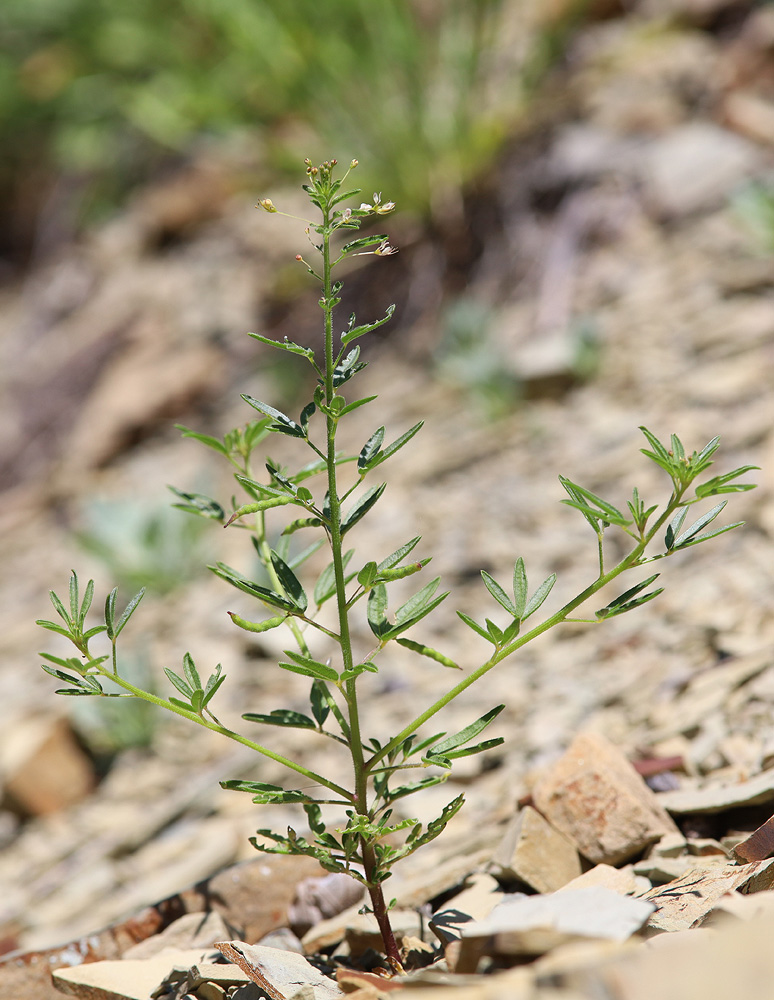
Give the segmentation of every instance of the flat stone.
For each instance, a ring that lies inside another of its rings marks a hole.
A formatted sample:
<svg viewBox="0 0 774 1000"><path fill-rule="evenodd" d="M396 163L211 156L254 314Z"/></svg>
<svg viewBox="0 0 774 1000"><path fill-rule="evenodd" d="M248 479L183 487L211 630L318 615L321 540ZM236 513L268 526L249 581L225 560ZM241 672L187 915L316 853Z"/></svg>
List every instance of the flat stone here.
<svg viewBox="0 0 774 1000"><path fill-rule="evenodd" d="M146 1000L175 966L190 966L201 959L202 950L181 950L171 949L151 958L122 961L108 961L85 964L72 968L56 970L53 974L54 983L60 992L86 1000Z"/></svg>
<svg viewBox="0 0 774 1000"><path fill-rule="evenodd" d="M534 896L519 896L512 901L506 900L497 906L487 918L464 927L461 932L463 938L486 937L539 929L552 929L566 935L597 938L615 941L625 941L640 928L654 911L656 905L648 901L622 896L612 890L597 886L573 891Z"/></svg>
<svg viewBox="0 0 774 1000"><path fill-rule="evenodd" d="M583 873L557 890L559 892L571 891L599 886L609 889L623 895L634 894L638 888L638 881L632 865L627 865L621 868L601 863Z"/></svg>
<svg viewBox="0 0 774 1000"><path fill-rule="evenodd" d="M218 947L224 957L237 965L274 1000L288 1000L295 995L306 993L310 1000L334 1000L343 994L338 985L311 965L303 955L292 952L255 945L247 945L242 941L221 942Z"/></svg>
<svg viewBox="0 0 774 1000"><path fill-rule="evenodd" d="M533 792L535 805L551 824L569 838L581 853L592 862L618 863L634 856L666 834L678 832L676 826L649 787L618 748L598 734L588 733L577 736L567 751L538 782Z"/></svg>
<svg viewBox="0 0 774 1000"><path fill-rule="evenodd" d="M461 937L461 927L489 916L493 909L503 900L504 896L495 878L487 874L479 873L471 877L469 884L457 895L434 914L429 926L438 939L445 945Z"/></svg>
<svg viewBox="0 0 774 1000"><path fill-rule="evenodd" d="M492 860L491 869L501 879L521 881L540 893L553 892L581 874L580 860L577 849L569 839L557 830L536 810L530 806L525 806L515 817L507 829L503 839Z"/></svg>
<svg viewBox="0 0 774 1000"><path fill-rule="evenodd" d="M655 933L685 930L699 925L721 897L735 890L745 892L759 892L770 888L774 882L774 860L753 863L741 866L730 863L695 869L665 885L646 893L642 898L654 904L657 910L648 921L648 931Z"/></svg>
<svg viewBox="0 0 774 1000"><path fill-rule="evenodd" d="M726 811L742 806L760 805L774 800L774 769L770 769L746 781L731 785L710 785L700 789L668 791L658 794L658 801L665 810L674 815L682 815L694 813L710 814Z"/></svg>

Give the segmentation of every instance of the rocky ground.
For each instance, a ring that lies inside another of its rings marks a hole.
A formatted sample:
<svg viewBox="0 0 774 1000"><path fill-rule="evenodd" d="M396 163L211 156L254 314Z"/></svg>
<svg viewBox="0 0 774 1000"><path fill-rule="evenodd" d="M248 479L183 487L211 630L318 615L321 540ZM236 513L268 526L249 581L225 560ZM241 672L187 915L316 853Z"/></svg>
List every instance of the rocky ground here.
<svg viewBox="0 0 774 1000"><path fill-rule="evenodd" d="M463 724L501 701L507 706L492 729L506 744L410 806L425 820L462 789L469 801L444 836L394 878L407 936L434 945L446 962L405 989L447 981L472 996L597 997L765 995L759 983L771 980L768 840L739 847L771 815L774 790L773 560L774 264L739 209L739 195L774 167L774 7L684 1L675 20L654 0L634 13L593 23L578 35L563 76L490 176L429 235L398 215L389 228L402 254L352 271L348 288L362 316L398 302L393 330L369 344L358 395L380 395L351 429L356 447L382 422L394 436L424 417L425 429L387 468L388 491L354 538L359 552L385 554L416 533L452 594L420 635L470 669L482 661L484 644L453 613L490 614L480 568L505 581L521 554L533 584L556 571L551 612L595 577L596 541L581 515L561 504L560 473L622 506L635 485L652 504L668 496L665 477L640 454L640 424L697 449L721 434L716 470L760 465L757 490L731 497L725 519L746 526L660 564L665 593L644 608L599 626L568 625L542 637L449 709L441 725ZM131 669L163 688L162 666L176 668L187 649L204 670L221 661L228 675L218 715L238 729L240 712L305 707L307 684L271 668L283 646L275 631L255 639L232 628L225 611L253 612L248 601L198 568L214 558L249 568L238 532L197 531L165 513L165 484L227 497L230 486L214 455L179 437L174 422L218 434L250 418L239 392L293 408L302 391L296 375L243 333L250 328L304 342L317 336L316 295L301 292L293 258L305 239L295 224L253 212L254 195L229 194L228 165L207 160L139 194L127 211L2 293L0 464L3 474L0 657L3 787L0 926L6 952L51 950L49 958L0 965L0 996L52 996L40 966L78 964L58 946L90 935L90 958L118 958L143 937L147 961L162 928L218 896L221 921L197 938L189 925L172 943L201 952L220 940L257 941L288 922L287 909L308 866L256 863L247 838L257 827L299 822L291 808L256 809L247 797L219 790L221 777L281 780L281 771L196 731L142 714L101 718L52 695L54 681L37 668L36 649L57 649L32 623L50 614L46 590L65 591L71 566L96 579L98 595L148 578L156 582L127 631ZM445 670L405 654L366 682L368 724L378 736L395 729L415 704L446 689ZM257 996L248 981L289 997L301 981L318 997L330 987L277 970L261 951L241 954L245 981L208 974L171 983L167 996ZM326 898L323 907L290 920L309 950L360 956L369 937L352 913L333 931L317 922L347 903ZM277 730L276 748L325 765L316 742ZM238 900L223 886L177 894L240 861L228 885L248 887ZM571 906L557 889L579 877L588 898ZM513 890L526 891L530 906L560 906L555 912L514 910ZM153 985L122 994L114 984L80 996L146 996ZM444 905L474 918L466 931L442 916ZM386 988L339 974L345 991ZM294 210L298 194L260 191Z"/></svg>

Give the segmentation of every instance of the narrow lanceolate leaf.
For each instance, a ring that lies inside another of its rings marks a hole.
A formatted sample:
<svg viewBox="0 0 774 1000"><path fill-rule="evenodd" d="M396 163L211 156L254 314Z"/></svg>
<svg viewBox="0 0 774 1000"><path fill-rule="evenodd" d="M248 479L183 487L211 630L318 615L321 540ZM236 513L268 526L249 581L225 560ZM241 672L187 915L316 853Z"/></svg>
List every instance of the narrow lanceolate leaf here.
<svg viewBox="0 0 774 1000"><path fill-rule="evenodd" d="M243 592L255 597L269 605L293 613L297 612L297 607L287 598L253 582L248 580L232 568L220 562L215 565L207 566L213 573Z"/></svg>
<svg viewBox="0 0 774 1000"><path fill-rule="evenodd" d="M522 620L526 620L531 615L538 610L549 594L556 581L556 574L554 573L545 580L537 589L529 601L522 616Z"/></svg>
<svg viewBox="0 0 774 1000"><path fill-rule="evenodd" d="M178 509L214 520L221 521L225 519L225 513L221 505L208 496L197 493L183 492L172 486L167 488L184 502L172 504L174 508Z"/></svg>
<svg viewBox="0 0 774 1000"><path fill-rule="evenodd" d="M164 671L168 678L177 690L186 697L190 701L194 691L194 688L185 680L168 668L164 668Z"/></svg>
<svg viewBox="0 0 774 1000"><path fill-rule="evenodd" d="M94 581L89 579L83 598L78 615L78 622L80 628L82 631L86 616L92 604L94 591Z"/></svg>
<svg viewBox="0 0 774 1000"><path fill-rule="evenodd" d="M307 793L300 790L286 790L278 786L261 782L254 782L237 779L228 779L220 782L220 786L227 790L243 791L253 795L253 802L257 804L292 803L304 803L317 801Z"/></svg>
<svg viewBox="0 0 774 1000"><path fill-rule="evenodd" d="M339 412L339 417L343 416L364 405L376 399L376 395L373 396L365 397L354 401L343 407Z"/></svg>
<svg viewBox="0 0 774 1000"><path fill-rule="evenodd" d="M679 548L681 550L703 542L717 536L742 526L746 522L737 522L732 524L723 526L704 533L694 537L687 541L675 546L675 549Z"/></svg>
<svg viewBox="0 0 774 1000"><path fill-rule="evenodd" d="M259 411L273 418L274 422L269 428L269 430L282 433L301 438L305 438L306 436L302 427L285 414L275 408L252 397L246 394L242 394L242 398L251 406Z"/></svg>
<svg viewBox="0 0 774 1000"><path fill-rule="evenodd" d="M310 692L310 707L317 726L322 727L330 712L329 693L324 683L315 679L312 684Z"/></svg>
<svg viewBox="0 0 774 1000"><path fill-rule="evenodd" d="M675 539L674 545L675 549L681 547L692 538L696 536L702 529L716 518L726 505L728 501L722 501L695 521L692 525L683 532Z"/></svg>
<svg viewBox="0 0 774 1000"><path fill-rule="evenodd" d="M308 604L308 598L300 582L290 568L275 551L271 549L271 561L280 582L287 596L301 613L306 611Z"/></svg>
<svg viewBox="0 0 774 1000"><path fill-rule="evenodd" d="M62 602L54 591L50 591L49 596L53 606L68 627L72 629L73 621L66 611Z"/></svg>
<svg viewBox="0 0 774 1000"><path fill-rule="evenodd" d="M380 234L359 238L345 244L341 249L341 254L344 255L376 245L388 240L388 236L384 234Z"/></svg>
<svg viewBox="0 0 774 1000"><path fill-rule="evenodd" d="M681 530L683 524L687 514L687 508L680 508L675 514L667 527L665 535L665 548L669 551L673 549L677 535Z"/></svg>
<svg viewBox="0 0 774 1000"><path fill-rule="evenodd" d="M473 619L469 616L461 611L457 610L458 617L474 631L483 638L492 643L492 638L484 627L480 625Z"/></svg>
<svg viewBox="0 0 774 1000"><path fill-rule="evenodd" d="M341 526L341 532L342 536L361 519L375 504L379 499L386 488L386 484L381 484L368 490L358 499L342 521Z"/></svg>
<svg viewBox="0 0 774 1000"><path fill-rule="evenodd" d="M312 349L293 343L286 338L282 341L277 341L253 332L249 332L249 336L261 342L281 350L305 357L316 366L314 352Z"/></svg>
<svg viewBox="0 0 774 1000"><path fill-rule="evenodd" d="M397 566L415 547L421 539L421 536L417 536L394 551L388 557L378 564L378 569L380 573Z"/></svg>
<svg viewBox="0 0 774 1000"><path fill-rule="evenodd" d="M432 748L422 759L428 763L433 763L432 757L446 757L451 759L452 754L460 748L467 744L489 726L505 707L504 705L499 705L483 715L461 731L438 742Z"/></svg>
<svg viewBox="0 0 774 1000"><path fill-rule="evenodd" d="M401 645L419 654L427 657L441 664L446 667L456 669L462 669L457 663L444 654L426 645L407 638L398 638L396 641Z"/></svg>
<svg viewBox="0 0 774 1000"><path fill-rule="evenodd" d="M227 612L233 623L244 630L251 632L258 633L264 632L275 628L287 621L288 615L284 614L269 618L261 622L254 622L246 620L231 612Z"/></svg>
<svg viewBox="0 0 774 1000"><path fill-rule="evenodd" d="M225 444L221 441L209 435L202 434L194 431L181 424L175 424L174 427L180 431L183 437L192 438L224 455L228 455L228 450Z"/></svg>
<svg viewBox="0 0 774 1000"><path fill-rule="evenodd" d="M659 574L657 573L629 589L610 602L607 606L596 612L597 619L605 619L615 616L649 601L662 592L662 588L637 598L640 593L658 578Z"/></svg>
<svg viewBox="0 0 774 1000"><path fill-rule="evenodd" d="M381 451L377 453L367 466L369 470L373 469L380 465L394 454L413 438L423 426L424 421L420 421Z"/></svg>
<svg viewBox="0 0 774 1000"><path fill-rule="evenodd" d="M758 471L759 467L747 465L721 476L717 476L703 484L697 486L695 490L697 497L703 498L724 493L744 492L756 488L756 484L746 483L735 483L731 481L750 471Z"/></svg>
<svg viewBox="0 0 774 1000"><path fill-rule="evenodd" d="M341 338L343 344L345 345L358 338L373 331L388 322L391 318L396 306L392 304L387 308L385 316L381 319L374 322L355 326L350 325L348 329L342 333ZM354 322L354 315L352 319Z"/></svg>
<svg viewBox="0 0 774 1000"><path fill-rule="evenodd" d="M386 615L388 600L386 587L382 584L378 584L369 592L367 603L367 618L369 626L376 637L381 639L388 633L391 627Z"/></svg>
<svg viewBox="0 0 774 1000"><path fill-rule="evenodd" d="M69 585L70 616L73 623L77 623L79 614L79 584L77 574L72 570Z"/></svg>
<svg viewBox="0 0 774 1000"><path fill-rule="evenodd" d="M220 687L226 679L226 675L221 673L222 667L218 664L215 670L208 680L204 690L204 696L202 702L202 707L205 707L212 699Z"/></svg>
<svg viewBox="0 0 774 1000"><path fill-rule="evenodd" d="M319 680L334 682L338 680L338 672L328 664L324 664L309 657L290 650L284 650L285 654L293 663L279 663L282 668L309 676Z"/></svg>
<svg viewBox="0 0 774 1000"><path fill-rule="evenodd" d="M185 653L183 660L184 673L187 680L193 690L197 690L202 689L202 684L193 659L189 653Z"/></svg>
<svg viewBox="0 0 774 1000"><path fill-rule="evenodd" d="M440 577L436 577L410 598L402 605L397 610L395 616L396 624L401 624L411 620L415 620L416 615L430 604L440 582Z"/></svg>
<svg viewBox="0 0 774 1000"><path fill-rule="evenodd" d="M519 617L517 609L515 605L508 596L504 589L498 584L490 574L482 570L481 575L486 586L492 596L505 610L515 617Z"/></svg>
<svg viewBox="0 0 774 1000"><path fill-rule="evenodd" d="M367 469L372 460L379 451L384 440L385 432L385 427L381 426L373 433L360 451L357 461L358 467L361 471Z"/></svg>
<svg viewBox="0 0 774 1000"><path fill-rule="evenodd" d="M246 721L291 728L314 729L318 728L315 721L307 716L297 712L285 709L278 709L272 711L269 715L254 713L246 713L241 716Z"/></svg>
<svg viewBox="0 0 774 1000"><path fill-rule="evenodd" d="M528 591L527 575L524 564L523 558L519 557L515 562L513 576L514 607L516 616L522 619L526 606Z"/></svg>

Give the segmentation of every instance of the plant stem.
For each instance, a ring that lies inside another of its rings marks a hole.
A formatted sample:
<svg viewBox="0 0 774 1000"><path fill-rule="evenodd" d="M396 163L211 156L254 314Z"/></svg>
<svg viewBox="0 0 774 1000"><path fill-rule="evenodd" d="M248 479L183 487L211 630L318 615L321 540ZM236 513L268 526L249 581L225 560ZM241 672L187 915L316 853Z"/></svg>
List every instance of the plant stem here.
<svg viewBox="0 0 774 1000"><path fill-rule="evenodd" d="M330 515L329 537L333 562L339 625L339 639L344 670L351 671L354 662L349 624L349 607L346 595L341 526L341 501L338 494L335 437L338 422L331 409L335 393L333 378L335 367L333 345L333 318L330 243L330 210L326 207L323 211L323 295L325 323L325 392L328 411L326 418L328 487ZM360 727L359 711L355 677L351 677L344 684L344 694L348 710L349 726L348 742L353 766L355 786L354 800L355 812L368 818L368 771L365 766ZM373 844L363 835L360 839L361 855L373 912L378 924L388 960L397 972L401 967L399 953L390 922L381 883L374 880L376 858Z"/></svg>

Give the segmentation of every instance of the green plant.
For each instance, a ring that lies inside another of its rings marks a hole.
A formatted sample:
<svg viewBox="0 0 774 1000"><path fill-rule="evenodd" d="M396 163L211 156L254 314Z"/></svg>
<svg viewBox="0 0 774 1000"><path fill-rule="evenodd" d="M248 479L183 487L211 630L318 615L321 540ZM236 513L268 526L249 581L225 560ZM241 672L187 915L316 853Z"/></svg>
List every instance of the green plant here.
<svg viewBox="0 0 774 1000"><path fill-rule="evenodd" d="M322 216L306 230L317 256L313 265L297 255L320 283L324 330L323 357L305 346L252 334L256 339L302 359L318 376L314 395L295 420L266 402L243 396L260 418L220 439L183 428L183 433L221 454L232 466L247 501L227 508L205 495L175 491L182 509L247 532L269 579L267 584L254 582L222 562L209 567L216 575L270 610L270 616L253 622L231 613L234 625L255 634L286 625L295 641L279 667L311 679L309 715L282 708L242 716L250 724L303 729L344 746L351 758L352 778L323 775L224 726L213 713L213 701L225 678L219 665L204 682L190 654L184 654L182 672L165 671L177 694L166 698L140 689L119 672L116 643L143 595L138 592L119 617L115 590L106 598L104 622L88 629L86 620L95 589L90 581L82 598L75 573L70 580L69 610L53 592L51 598L61 622L40 621L40 625L71 640L80 655L67 658L44 653L44 669L65 685L59 693L76 696L141 698L247 746L321 789L318 793L256 781L225 780L222 787L250 793L256 803L298 803L305 811L311 834L259 832L270 844L254 842L258 850L315 857L330 872L346 872L367 888L389 961L397 968L400 958L391 929L383 885L397 861L436 838L463 803L458 795L428 824L393 816L395 804L446 779L457 759L498 746L502 739L479 739L504 706L498 705L454 734L419 732L435 715L510 655L549 629L568 621L598 622L625 613L655 598L662 590L649 590L658 573L637 582L587 618L573 613L622 573L685 550L738 526L734 523L706 530L726 505L721 501L684 528L688 509L709 497L752 489L752 484L737 482L750 465L693 485L712 463L719 439L689 454L675 435L667 447L643 427L649 447L642 451L670 477L671 493L661 510L644 502L635 488L625 512L580 485L560 476L569 505L581 512L597 540L599 573L585 589L535 625L526 624L540 609L556 582L552 574L530 593L523 559L517 559L508 589L484 571L481 576L490 595L509 620L505 627L458 612L460 619L491 647L477 667L463 672L453 657L405 635L447 597L434 578L388 615L388 595L393 583L423 571L430 559L414 556L418 536L391 552L356 559L346 536L380 501L386 484L365 485L379 468L413 438L423 425L419 422L385 446L385 427L375 429L356 456L338 453L338 425L376 397L346 398L342 392L364 367L355 341L381 326L391 315L360 325L352 315L337 341L334 337L334 316L342 285L332 277L337 264L356 254L387 256L395 252L383 234L338 243L339 236L394 208L378 196L354 209L343 205L360 192L344 190L334 175L335 160L315 168L307 160L308 196ZM380 654L395 641L438 667L459 671L458 680L385 743L367 735L359 688L365 676L380 670ZM270 434L285 435L312 452L311 462L291 470L269 459L260 480L251 460L256 447ZM331 561L316 579L310 599L298 573L312 552L327 544ZM288 522L275 549L268 542L266 516L284 506L302 515ZM611 566L606 566L604 540L607 529L619 530L628 544L626 554ZM351 635L354 614L363 613L373 638L369 649L356 648ZM289 540L298 532L317 534L317 540L293 558ZM347 811L342 828L331 829L326 818L330 805ZM324 625L318 611L330 601L336 606L336 625ZM92 654L90 642L103 634L109 642L105 653ZM123 689L116 694L102 689L105 678ZM422 771L415 780L401 780L400 771ZM278 211L268 198L260 204L269 213ZM662 534L664 547L648 554Z"/></svg>

